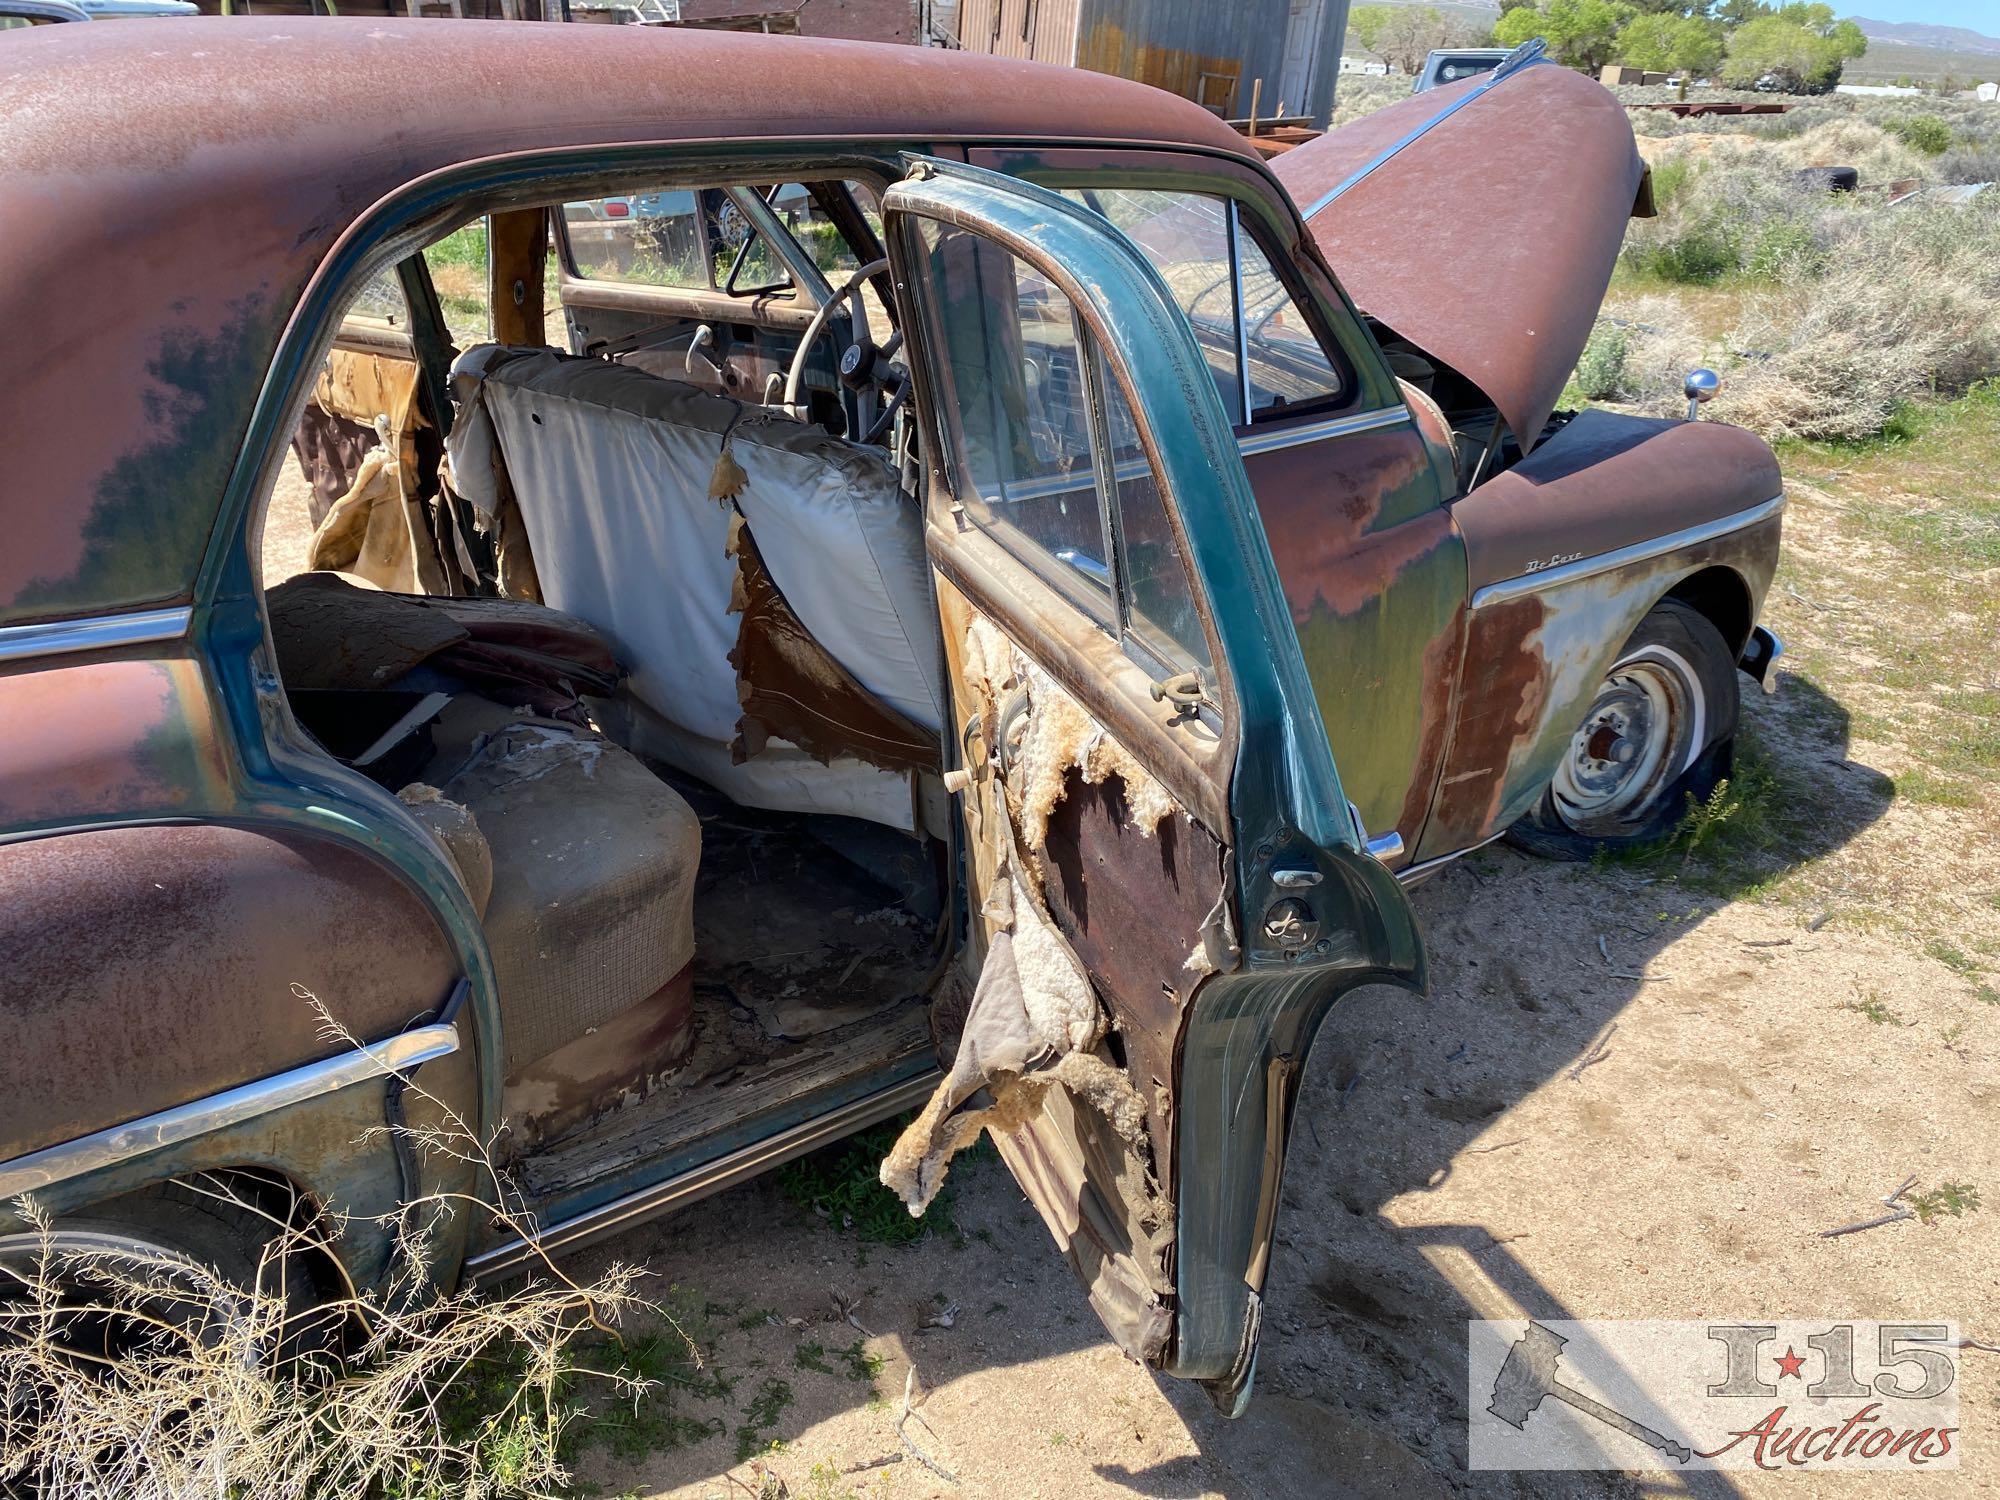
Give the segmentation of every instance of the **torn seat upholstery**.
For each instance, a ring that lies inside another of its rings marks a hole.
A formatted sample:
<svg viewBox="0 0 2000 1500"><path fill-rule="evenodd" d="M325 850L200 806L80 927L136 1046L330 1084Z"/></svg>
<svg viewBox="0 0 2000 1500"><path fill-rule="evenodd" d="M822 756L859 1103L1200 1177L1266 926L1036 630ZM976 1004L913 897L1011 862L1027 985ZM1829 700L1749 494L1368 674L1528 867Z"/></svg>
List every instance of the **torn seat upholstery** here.
<svg viewBox="0 0 2000 1500"><path fill-rule="evenodd" d="M738 653L743 593L731 531L739 513L754 541L754 557L811 640L861 692L925 735L935 736L946 714L936 622L918 512L903 499L887 455L782 416L630 367L548 351L488 345L469 350L454 365L453 388L460 412L449 443L455 485L482 510L503 502L495 475L504 475L529 536L544 600L606 630L631 673L624 701L638 720L613 732L750 806L859 816L907 829L914 823L907 766L872 754L882 726L839 695L831 673L819 673L818 742L806 751L777 734L768 696L753 725L743 724L755 664L769 653ZM741 474L733 497L710 494L725 443Z"/></svg>

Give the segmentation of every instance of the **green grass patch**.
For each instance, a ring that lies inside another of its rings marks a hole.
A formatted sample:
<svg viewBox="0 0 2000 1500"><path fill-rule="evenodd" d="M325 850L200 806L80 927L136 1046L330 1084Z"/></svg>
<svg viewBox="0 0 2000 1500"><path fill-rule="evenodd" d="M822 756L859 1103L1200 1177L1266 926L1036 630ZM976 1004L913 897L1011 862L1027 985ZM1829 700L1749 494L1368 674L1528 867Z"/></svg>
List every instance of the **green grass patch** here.
<svg viewBox="0 0 2000 1500"><path fill-rule="evenodd" d="M1944 939L1938 938L1927 943L1925 950L1928 955L1960 974L1968 977L1978 974L1982 968L1978 962Z"/></svg>
<svg viewBox="0 0 2000 1500"><path fill-rule="evenodd" d="M781 1167L775 1177L781 1192L798 1208L840 1229L854 1233L864 1244L904 1245L915 1242L930 1232L957 1236L954 1185L948 1180L921 1218L911 1216L899 1198L881 1184L876 1174L907 1121L900 1119L866 1130L836 1145ZM962 1170L967 1158L962 1155L954 1167Z"/></svg>
<svg viewBox="0 0 2000 1500"><path fill-rule="evenodd" d="M1866 1000L1843 1002L1838 1008L1863 1015L1871 1024L1902 1027L1908 1024L1876 996L1871 995Z"/></svg>
<svg viewBox="0 0 2000 1500"><path fill-rule="evenodd" d="M791 1382L770 1375L762 1380L745 1409L743 1421L737 1428L737 1461L742 1462L772 1449L771 1434L787 1409L794 1403L795 1398Z"/></svg>
<svg viewBox="0 0 2000 1500"><path fill-rule="evenodd" d="M1898 797L1917 804L1955 808L1980 806L1982 799L1976 787L1962 780L1940 776L1924 768L1916 768L1895 778L1895 790Z"/></svg>

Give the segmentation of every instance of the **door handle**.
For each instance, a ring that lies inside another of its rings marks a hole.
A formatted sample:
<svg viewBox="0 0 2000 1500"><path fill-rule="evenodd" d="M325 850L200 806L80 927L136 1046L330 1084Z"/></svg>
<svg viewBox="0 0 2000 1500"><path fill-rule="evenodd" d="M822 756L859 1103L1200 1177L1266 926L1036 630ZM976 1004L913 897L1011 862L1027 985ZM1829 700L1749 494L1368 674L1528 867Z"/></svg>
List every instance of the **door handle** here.
<svg viewBox="0 0 2000 1500"><path fill-rule="evenodd" d="M1384 863L1398 859L1405 853L1405 846L1399 832L1393 830L1372 838L1368 833L1358 808L1350 801L1348 806L1358 840L1369 855Z"/></svg>

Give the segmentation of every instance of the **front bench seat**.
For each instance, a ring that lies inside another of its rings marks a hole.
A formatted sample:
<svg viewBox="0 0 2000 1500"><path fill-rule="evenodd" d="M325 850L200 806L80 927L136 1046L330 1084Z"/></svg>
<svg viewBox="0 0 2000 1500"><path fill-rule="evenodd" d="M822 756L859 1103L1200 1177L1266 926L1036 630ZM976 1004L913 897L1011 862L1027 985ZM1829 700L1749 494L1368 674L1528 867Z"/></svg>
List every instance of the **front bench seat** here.
<svg viewBox="0 0 2000 1500"><path fill-rule="evenodd" d="M914 824L909 778L845 756L824 767L782 743L738 766L729 754L742 712L732 651L740 622L729 612L737 565L728 554L731 508L708 491L725 438L746 479L735 501L780 592L815 640L871 694L933 734L947 718L936 614L918 512L902 495L887 455L776 414L626 366L546 350L485 345L460 355L451 377L459 411L450 442L455 487L471 502L497 515L505 477L527 529L544 600L608 632L631 675L626 688L647 721L626 738L750 806L862 816L908 830Z"/></svg>

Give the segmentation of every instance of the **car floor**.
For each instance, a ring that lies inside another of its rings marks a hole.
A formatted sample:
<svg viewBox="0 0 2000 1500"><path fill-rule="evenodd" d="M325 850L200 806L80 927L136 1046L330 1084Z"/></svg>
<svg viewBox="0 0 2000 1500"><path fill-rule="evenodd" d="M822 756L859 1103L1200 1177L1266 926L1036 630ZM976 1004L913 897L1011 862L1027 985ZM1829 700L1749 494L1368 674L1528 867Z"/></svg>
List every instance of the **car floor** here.
<svg viewBox="0 0 2000 1500"><path fill-rule="evenodd" d="M909 893L872 875L828 840L870 857L870 867L893 875L921 856L915 841L871 825L740 807L704 785L653 765L701 816L703 847L695 895L695 1037L689 1056L654 1090L526 1158L518 1167L520 1185L536 1200L581 1190L646 1160L686 1152L712 1132L742 1133L757 1118L782 1111L807 1094L857 1082L886 1065L910 1061L933 1047L926 997L933 976L935 919L923 913L925 881L912 879Z"/></svg>

